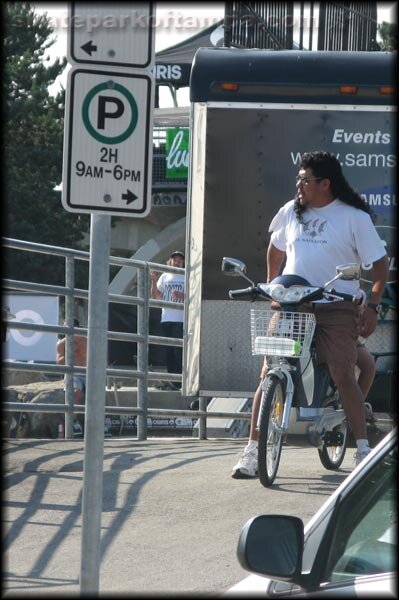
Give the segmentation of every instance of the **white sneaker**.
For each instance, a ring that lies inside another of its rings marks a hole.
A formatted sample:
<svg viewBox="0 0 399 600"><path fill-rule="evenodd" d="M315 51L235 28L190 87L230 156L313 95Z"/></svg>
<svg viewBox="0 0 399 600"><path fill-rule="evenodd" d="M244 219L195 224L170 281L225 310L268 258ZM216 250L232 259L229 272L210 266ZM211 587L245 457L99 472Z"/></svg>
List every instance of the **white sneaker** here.
<svg viewBox="0 0 399 600"><path fill-rule="evenodd" d="M371 451L371 448L368 448L368 449L361 452L358 451L354 454L355 466L358 466L366 457Z"/></svg>
<svg viewBox="0 0 399 600"><path fill-rule="evenodd" d="M240 459L237 464L233 468L232 473L232 477L238 479L253 478L257 477L258 473L258 452L257 447L250 448L246 447L243 452Z"/></svg>

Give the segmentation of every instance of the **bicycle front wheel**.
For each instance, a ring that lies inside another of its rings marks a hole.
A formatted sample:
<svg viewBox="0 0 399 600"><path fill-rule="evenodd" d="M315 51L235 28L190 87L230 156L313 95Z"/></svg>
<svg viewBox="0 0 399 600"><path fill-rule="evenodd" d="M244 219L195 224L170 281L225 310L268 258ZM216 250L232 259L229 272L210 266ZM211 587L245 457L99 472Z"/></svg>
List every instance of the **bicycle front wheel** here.
<svg viewBox="0 0 399 600"><path fill-rule="evenodd" d="M258 455L258 470L260 482L263 486L268 487L272 485L276 477L280 460L283 438L282 422L285 402L285 382L281 381L278 377L272 375L267 377L265 389L262 395L261 410L259 426Z"/></svg>

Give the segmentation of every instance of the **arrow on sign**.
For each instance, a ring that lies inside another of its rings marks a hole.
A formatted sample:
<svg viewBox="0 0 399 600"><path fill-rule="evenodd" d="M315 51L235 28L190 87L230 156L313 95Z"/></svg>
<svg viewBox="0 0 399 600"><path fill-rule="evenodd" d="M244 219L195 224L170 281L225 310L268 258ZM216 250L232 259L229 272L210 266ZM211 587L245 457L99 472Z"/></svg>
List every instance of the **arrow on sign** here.
<svg viewBox="0 0 399 600"><path fill-rule="evenodd" d="M92 52L98 51L97 50L97 46L93 45L93 44L91 40L90 41L80 47L85 51L85 52L91 56Z"/></svg>
<svg viewBox="0 0 399 600"><path fill-rule="evenodd" d="M122 199L124 199L128 202L126 202L127 205L131 203L137 199L139 197L137 196L129 190L126 190L128 191L124 194L122 194Z"/></svg>

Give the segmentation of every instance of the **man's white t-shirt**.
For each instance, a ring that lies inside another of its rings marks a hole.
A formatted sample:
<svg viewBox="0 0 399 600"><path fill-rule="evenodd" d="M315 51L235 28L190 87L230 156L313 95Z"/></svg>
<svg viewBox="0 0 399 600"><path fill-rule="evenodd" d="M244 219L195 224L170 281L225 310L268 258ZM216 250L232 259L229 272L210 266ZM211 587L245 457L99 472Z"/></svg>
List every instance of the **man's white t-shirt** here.
<svg viewBox="0 0 399 600"><path fill-rule="evenodd" d="M383 244L373 224L369 214L362 210L355 208L335 198L330 204L320 208L307 208L302 214L304 224L299 223L294 208L294 199L283 206L272 220L269 229L272 244L278 249L286 252L287 260L282 274L296 274L306 279L313 286L322 286L336 275L336 266L346 263L363 263L363 268L384 256L386 252ZM336 280L333 285L335 290L354 295L359 290L359 281Z"/></svg>
<svg viewBox="0 0 399 600"><path fill-rule="evenodd" d="M183 274L163 273L159 278L157 282L157 288L162 294L162 300L172 302L176 301L172 297L172 291L185 292L185 277ZM174 310L173 308L162 308L161 322L183 322L183 310Z"/></svg>

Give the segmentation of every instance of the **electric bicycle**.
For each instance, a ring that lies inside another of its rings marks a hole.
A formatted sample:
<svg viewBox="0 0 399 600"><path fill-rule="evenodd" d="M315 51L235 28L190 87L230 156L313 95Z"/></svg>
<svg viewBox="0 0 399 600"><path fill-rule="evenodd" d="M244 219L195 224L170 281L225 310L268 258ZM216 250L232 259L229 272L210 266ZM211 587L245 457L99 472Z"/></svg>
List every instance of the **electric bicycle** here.
<svg viewBox="0 0 399 600"><path fill-rule="evenodd" d="M335 385L326 365L316 366L314 335L316 321L313 313L304 311L307 303L322 299L330 301L343 300L360 304L365 302L365 294L361 289L356 296L338 292L331 288L331 284L338 279L351 280L360 279L360 265L353 263L337 266L336 276L322 287L314 287L301 277L293 275L281 275L268 284L262 283L256 284L247 277L245 264L237 259L225 257L222 262L222 271L227 275L244 277L250 284L248 288L229 291L229 297L233 299L242 296L270 301L279 309L251 309L251 338L252 354L265 356L267 363L267 373L261 383L262 394L257 425L259 435L258 446L258 470L260 482L266 487L272 486L277 474L283 443L290 429L299 423L304 426L310 443L317 448L320 461L327 470L338 470L344 460L348 437L348 423Z"/></svg>

